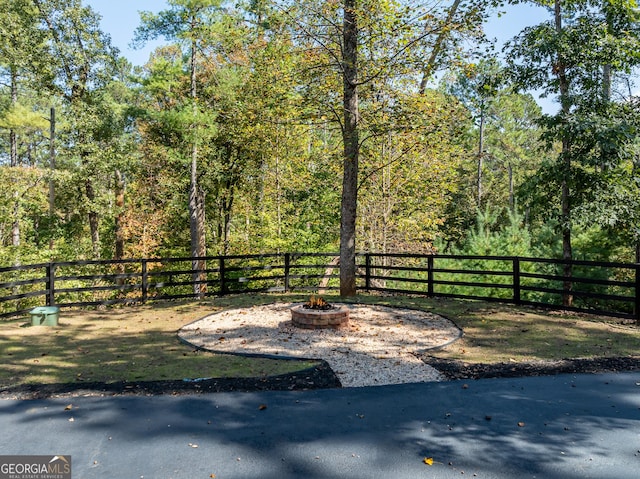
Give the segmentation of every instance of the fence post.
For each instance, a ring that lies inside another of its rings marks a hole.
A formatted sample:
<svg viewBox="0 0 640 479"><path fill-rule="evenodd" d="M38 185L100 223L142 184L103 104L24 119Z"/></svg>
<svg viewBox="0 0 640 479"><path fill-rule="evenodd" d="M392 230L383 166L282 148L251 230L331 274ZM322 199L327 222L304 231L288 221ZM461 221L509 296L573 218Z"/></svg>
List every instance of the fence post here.
<svg viewBox="0 0 640 479"><path fill-rule="evenodd" d="M371 254L369 253L365 253L365 289L368 293L369 292L371 287Z"/></svg>
<svg viewBox="0 0 640 479"><path fill-rule="evenodd" d="M55 305L55 264L50 262L46 268L47 283L47 287L48 293L46 299L46 305L49 306Z"/></svg>
<svg viewBox="0 0 640 479"><path fill-rule="evenodd" d="M220 256L219 259L219 264L220 286L220 294L223 295L227 294L227 288L225 280L225 264L224 257Z"/></svg>
<svg viewBox="0 0 640 479"><path fill-rule="evenodd" d="M521 305L521 296L520 273L520 261L518 257L513 257L513 298L515 305Z"/></svg>
<svg viewBox="0 0 640 479"><path fill-rule="evenodd" d="M290 288L290 265L291 257L290 253L285 253L284 258L284 288L285 292L289 292Z"/></svg>
<svg viewBox="0 0 640 479"><path fill-rule="evenodd" d="M433 297L434 295L434 256L430 254L427 258L428 272L428 284L427 291L428 297Z"/></svg>
<svg viewBox="0 0 640 479"><path fill-rule="evenodd" d="M148 298L148 263L146 259L142 259L141 264L142 282L141 289L142 287L141 295L141 299L144 304Z"/></svg>

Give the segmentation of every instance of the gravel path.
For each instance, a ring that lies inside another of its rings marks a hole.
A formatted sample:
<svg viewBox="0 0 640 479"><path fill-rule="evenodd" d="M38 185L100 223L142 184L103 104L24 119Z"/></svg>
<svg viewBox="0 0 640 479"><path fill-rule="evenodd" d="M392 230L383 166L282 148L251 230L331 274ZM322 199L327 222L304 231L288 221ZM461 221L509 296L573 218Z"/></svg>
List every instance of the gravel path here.
<svg viewBox="0 0 640 479"><path fill-rule="evenodd" d="M249 308L228 310L208 316L184 327L179 333L181 338L195 346L218 352L268 355L320 359L327 361L344 387L356 387L444 380L441 374L418 357L435 348L443 347L461 337L461 330L450 321L438 315L423 311L357 304L348 306L350 310L350 320L347 326L338 330L329 329L315 330L300 329L292 325L290 309L297 304L287 303L278 303Z"/></svg>

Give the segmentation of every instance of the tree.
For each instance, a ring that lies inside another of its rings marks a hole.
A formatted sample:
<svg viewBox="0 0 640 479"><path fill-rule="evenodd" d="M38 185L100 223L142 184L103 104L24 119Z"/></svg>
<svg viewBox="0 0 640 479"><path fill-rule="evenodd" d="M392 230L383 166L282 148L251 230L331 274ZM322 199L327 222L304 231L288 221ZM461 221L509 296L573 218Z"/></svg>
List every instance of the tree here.
<svg viewBox="0 0 640 479"><path fill-rule="evenodd" d="M36 11L32 0L1 0L0 7L3 14L0 18L0 36L3 40L0 46L0 67L7 73L10 90L11 105L16 106L18 102L20 83L26 81L32 81L36 75L43 73L43 54L45 50L45 38L42 31L38 27L38 23L34 15ZM15 165L17 161L17 143L15 131L10 131L10 144L11 164Z"/></svg>
<svg viewBox="0 0 640 479"><path fill-rule="evenodd" d="M556 163L549 166L547 178L552 182L544 189L553 191L554 185L559 183L560 197L560 223L562 232L565 285L565 290L570 292L572 271L570 262L573 256L572 252L571 235L577 208L589 200L591 194L607 184L602 173L617 169L628 158L637 126L637 116L623 113L628 108L613 101L610 92L611 80L618 73L626 73L640 63L640 34L636 1L632 0L584 1L556 1L544 3L553 8L553 21L527 29L514 39L510 46L509 61L514 81L521 87L543 90L545 94L557 95L560 105L559 114L544 116L541 123L546 132L545 137L550 145L557 141L561 143L561 150ZM567 293L562 301L566 306L571 304L572 296Z"/></svg>
<svg viewBox="0 0 640 479"><path fill-rule="evenodd" d="M378 99L384 98L390 85L402 82L416 89L415 75L431 72L439 59L444 38L454 30L470 30L480 22L485 4L473 2L451 9L439 10L435 3L350 0L339 2L321 2L309 0L295 3L297 10L289 10L298 36L296 40L306 52L309 61L306 91L308 102L314 101L316 110L330 112L332 119L340 125L343 143L343 162L340 240L340 291L343 296L355 295L356 289L356 236L360 150L365 141L385 132L369 130L369 122L380 106ZM427 60L429 52L436 54L433 59ZM447 35L439 35L446 29Z"/></svg>
<svg viewBox="0 0 640 479"><path fill-rule="evenodd" d="M485 133L486 125L494 113L492 103L497 99L502 81L502 71L499 63L495 59L486 61L482 61L478 64L467 64L462 73L457 76L455 81L448 86L447 90L462 102L470 111L477 126L478 135L477 152L476 199L478 208L482 207L483 191L483 166L485 155Z"/></svg>
<svg viewBox="0 0 640 479"><path fill-rule="evenodd" d="M358 20L360 12L356 11L357 0L345 0L343 8L343 50L342 67L343 89L343 109L344 113L343 132L344 155L341 212L340 245L340 296L354 296L356 292L356 227L357 207L359 150L360 146L359 125L360 120L358 86L358 62L359 31Z"/></svg>
<svg viewBox="0 0 640 479"><path fill-rule="evenodd" d="M473 128L468 135L477 139L474 156L476 159L474 185L469 184L467 188L474 188L476 193L476 206L502 209L506 203L513 212L516 206L516 192L526 176L533 172L540 159L543 144L540 139L541 129L537 123L543 112L530 94L515 93L504 81L503 67L495 60L483 60L476 64L464 65L451 76L444 78L443 89L452 95L466 107L473 120Z"/></svg>
<svg viewBox="0 0 640 479"><path fill-rule="evenodd" d="M200 125L198 117L198 50L207 30L211 27L213 15L220 6L221 0L169 0L170 9L163 11L156 15L149 12L141 12L142 25L136 30L135 43L142 44L151 39L162 37L183 42L187 45L189 52L189 96L191 101L192 121L189 127L191 135L189 203L188 201L191 245L191 257L196 258L206 257L205 216L205 202L204 193L198 182L198 165L199 133ZM194 272L194 293L199 294L206 292L206 286L203 282L205 265L202 259L194 259L192 265Z"/></svg>
<svg viewBox="0 0 640 479"><path fill-rule="evenodd" d="M135 104L135 92L128 77L130 66L123 61L121 74L110 83L95 91L93 97L93 124L87 129L97 149L93 156L98 177L103 177L109 193L113 195L113 199L107 201L112 204L109 224L114 225L106 230L111 234L113 242L109 242L109 247L103 245L110 257L123 260L125 250L124 217L126 209L125 202L128 181L139 169L139 155L136 142L137 135L134 130L134 125L137 118L138 110Z"/></svg>
<svg viewBox="0 0 640 479"><path fill-rule="evenodd" d="M6 129L9 134L10 166L16 168L19 163L19 155L18 150L19 134L28 134L34 131L40 131L44 129L42 117L40 113L20 103L20 90L28 90L28 85L38 73L43 71L42 58L44 50L44 37L33 16L35 12L33 4L30 0L19 0L11 1L1 0L0 9L3 13L0 17L0 36L3 40L0 45L0 67L8 78L10 101L9 106L2 119L2 128ZM18 184L14 184L12 189L14 193L13 204L14 218L12 224L12 246L20 246L21 242L20 221L20 206L21 188ZM12 179L12 183L16 183L17 177Z"/></svg>
<svg viewBox="0 0 640 479"><path fill-rule="evenodd" d="M380 110L376 114L381 129L388 130L386 135L376 135L363 144L359 201L360 215L358 234L367 251L421 253L430 253L434 251L433 244L445 222L446 205L452 201L452 195L458 192L457 172L465 156L463 140L467 129L467 113L461 104L454 102L440 91L428 90L424 94L396 92L393 97L393 105L388 111Z"/></svg>
<svg viewBox="0 0 640 479"><path fill-rule="evenodd" d="M82 204L86 204L93 254L96 258L100 256L100 214L98 206L99 189L96 185L94 154L95 146L88 134L88 126L93 124L92 112L93 92L110 82L118 70L118 51L111 46L109 37L100 30L99 18L93 10L87 7L83 7L80 0L32 0L36 10L36 16L46 32L49 48L46 58L49 63L49 71L39 76L42 86L55 95L60 97L66 102L68 119L75 127L70 129L67 143L69 153L77 158L81 170L79 179L84 185Z"/></svg>

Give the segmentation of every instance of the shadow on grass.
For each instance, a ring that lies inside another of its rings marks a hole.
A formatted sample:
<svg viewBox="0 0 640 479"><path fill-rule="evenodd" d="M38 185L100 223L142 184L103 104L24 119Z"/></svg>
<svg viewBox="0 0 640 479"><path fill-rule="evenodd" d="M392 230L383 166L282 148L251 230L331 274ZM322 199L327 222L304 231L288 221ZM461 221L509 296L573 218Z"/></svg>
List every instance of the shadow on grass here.
<svg viewBox="0 0 640 479"><path fill-rule="evenodd" d="M91 311L65 310L61 312L59 327L24 327L25 320L0 323L0 359L4 365L0 372L0 392L46 389L50 385L89 389L91 385L112 385L118 391L136 390L144 392L144 387L137 389L132 384L145 385L150 393L159 393L164 385L170 391L175 391L184 378L194 380L210 378L229 379L228 384L245 382L243 389L335 387L335 376L320 362L301 362L205 353L182 345L175 334L182 326L225 308L239 308L281 301L297 302L306 300L307 295L257 295L229 296L188 303L156 303L140 306ZM464 330L465 338L435 355L443 370L447 364L497 365L496 375L531 375L531 362L544 361L549 374L563 370L558 368L562 360L572 360L570 371L580 372L580 368L602 368L601 360L629 359L605 370L633 370L640 361L637 355L640 333L637 326L581 315L560 316L530 309L471 301L365 295L352 298L353 302L422 309L439 314L453 321ZM206 383L199 381L186 386L195 390L206 390ZM475 377L467 370L454 377ZM219 385L211 384L211 390L231 388ZM589 363L578 363L575 359L591 359ZM273 377L281 377L273 383L266 379ZM336 297L326 295L329 302Z"/></svg>
<svg viewBox="0 0 640 479"><path fill-rule="evenodd" d="M114 391L140 390L158 394L164 387L168 390L229 390L232 379L237 379L238 388L253 389L269 388L267 378L275 377L274 387L281 383L285 387L302 387L302 378L315 376L326 366L317 361L291 361L262 358L249 358L232 355L214 354L187 347L177 338L177 331L181 326L220 308L209 303L181 304L176 303L97 311L62 311L58 327L26 326L24 320L2 323L0 330L0 355L3 365L0 375L0 390L5 393L24 391L32 394L36 391L69 391L75 389Z"/></svg>

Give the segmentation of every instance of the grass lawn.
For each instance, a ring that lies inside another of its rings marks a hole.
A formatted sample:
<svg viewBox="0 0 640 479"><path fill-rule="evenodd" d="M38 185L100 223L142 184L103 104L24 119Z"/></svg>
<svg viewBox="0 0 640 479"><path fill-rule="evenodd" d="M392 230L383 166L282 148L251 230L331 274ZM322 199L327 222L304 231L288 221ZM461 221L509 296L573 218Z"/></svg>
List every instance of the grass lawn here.
<svg viewBox="0 0 640 479"><path fill-rule="evenodd" d="M419 298L397 298L385 300L385 304L419 308L434 312L453 320L464 332L463 338L442 350L434 351L433 355L440 358L460 360L471 363L493 364L503 362L551 361L562 359L618 357L640 357L640 326L634 322L605 317L566 312L558 312L528 308L517 308L511 305L473 301Z"/></svg>
<svg viewBox="0 0 640 479"><path fill-rule="evenodd" d="M310 367L314 363L221 355L195 351L179 341L176 332L184 325L224 308L236 308L278 301L303 301L305 297L298 295L243 295L211 299L203 302L168 303L151 303L147 305L99 310L62 310L59 327L30 327L27 319L0 322L0 388L13 387L25 384L48 384L92 381L109 382L214 377L219 378L242 377L260 377L294 372ZM439 358L488 363L623 356L638 356L640 347L640 327L634 323L593 316L562 314L481 302L404 297L363 296L352 299L356 302L423 309L440 314L454 321L464 332L464 337L446 348L432 353ZM337 299L326 295L329 302Z"/></svg>
<svg viewBox="0 0 640 479"><path fill-rule="evenodd" d="M196 351L179 341L176 333L182 326L223 308L212 301L198 303L159 303L123 308L99 310L61 310L59 327L30 326L27 319L0 323L0 357L3 365L0 371L0 388L31 384L50 384L92 381L105 382L199 378L260 377L288 373L311 367L313 363L293 361L249 358Z"/></svg>

